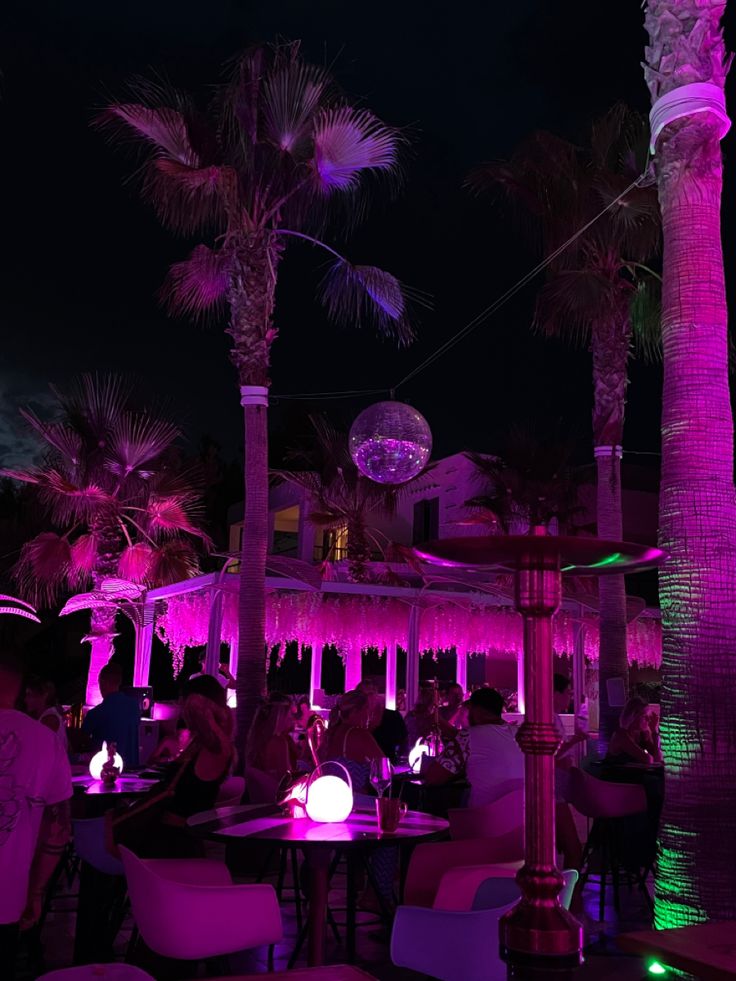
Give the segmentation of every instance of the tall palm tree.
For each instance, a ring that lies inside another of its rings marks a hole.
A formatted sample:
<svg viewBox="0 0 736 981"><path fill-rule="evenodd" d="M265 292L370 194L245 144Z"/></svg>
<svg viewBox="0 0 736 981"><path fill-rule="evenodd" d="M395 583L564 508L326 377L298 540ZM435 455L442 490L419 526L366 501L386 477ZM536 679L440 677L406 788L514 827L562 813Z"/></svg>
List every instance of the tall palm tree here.
<svg viewBox="0 0 736 981"><path fill-rule="evenodd" d="M218 88L207 113L199 113L191 97L154 83L136 83L131 100L111 105L100 121L135 137L146 151L142 188L163 224L180 234L208 234L210 244L198 244L187 260L173 264L163 293L171 313L194 315L226 309L231 361L237 370L244 416L245 452L245 503L239 597L238 728L243 739L265 685L265 570L268 536L267 390L270 378L270 351L279 331L274 321L276 287L285 247L300 239L327 250L331 263L319 291L331 318L358 326L371 319L383 333L407 342L411 336L405 292L396 278L375 267L353 264L316 237L329 218L342 215L343 227L363 215L366 185L372 176L395 177L401 136L367 110L349 104L327 71L302 60L298 43L252 48L236 61L229 82Z"/></svg>
<svg viewBox="0 0 736 981"><path fill-rule="evenodd" d="M371 577L369 563L375 550L383 551L374 522L376 517L390 516L395 512L398 493L396 488L379 484L362 475L351 458L347 434L339 430L323 416L309 416L317 438L312 451L298 455L308 470L278 471L279 476L306 489L312 508L306 517L317 528L333 530L345 529L347 534L346 549L349 576L353 582L368 582Z"/></svg>
<svg viewBox="0 0 736 981"><path fill-rule="evenodd" d="M655 159L664 232L662 320L664 375L660 501L660 544L670 554L659 575L663 638L662 744L667 764L667 790L661 827L655 906L657 927L678 926L707 919L736 920L733 870L736 865L736 702L736 498L733 481L733 420L729 393L727 313L720 225L722 162L719 141L724 132L717 114L702 111L672 120L657 137ZM720 25L726 0L648 0L645 25L649 35L645 71L653 102L686 84L706 83L722 94L729 65ZM681 109L693 95L683 90L678 102Z"/></svg>
<svg viewBox="0 0 736 981"><path fill-rule="evenodd" d="M510 533L515 524L520 523L527 527L542 526L548 527L554 522L564 532L581 510L579 503L579 484L572 463L575 444L574 439L562 437L558 431L549 433L547 438L539 438L537 429L517 425L511 428L498 457L474 453L466 454L476 469L481 493L466 501L466 505L476 512L481 521L506 533Z"/></svg>
<svg viewBox="0 0 736 981"><path fill-rule="evenodd" d="M196 574L199 566L193 540L208 541L197 523L200 496L190 477L166 459L180 431L168 421L134 408L130 391L119 378L82 375L66 393L53 389L59 412L50 420L44 420L27 408L21 412L38 437L46 456L42 464L5 474L32 486L58 531L41 532L23 546L14 574L24 593L39 602L53 603L62 591L90 586L99 591L105 579L116 577L149 586L165 585ZM96 704L100 699L96 676L114 652L116 609L114 605L101 604L91 610L91 653L86 692L86 704Z"/></svg>
<svg viewBox="0 0 736 981"><path fill-rule="evenodd" d="M636 336L632 314L652 309L648 301L651 273L645 265L659 244L659 219L655 189L637 185L586 230L552 262L536 303L535 326L543 334L590 345L593 373L593 434L597 472L597 531L602 538L617 540L622 536L621 465L628 358ZM547 257L621 195L645 168L648 130L644 118L619 104L593 124L589 146L583 149L543 131L535 134L520 147L508 163L487 164L470 176L469 185L477 190L500 189L529 216ZM619 709L608 704L606 681L614 677L628 678L626 642L626 599L623 575L603 578L599 585L600 615L600 716L601 744L605 746L617 723ZM651 316L640 321L649 327Z"/></svg>

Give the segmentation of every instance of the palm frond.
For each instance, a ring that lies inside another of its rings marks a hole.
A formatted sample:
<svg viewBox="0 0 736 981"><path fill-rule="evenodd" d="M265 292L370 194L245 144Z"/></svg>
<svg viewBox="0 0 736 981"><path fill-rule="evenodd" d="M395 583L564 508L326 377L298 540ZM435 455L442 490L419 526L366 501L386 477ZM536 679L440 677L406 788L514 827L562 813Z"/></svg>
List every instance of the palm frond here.
<svg viewBox="0 0 736 981"><path fill-rule="evenodd" d="M49 447L57 451L74 466L78 463L81 447L81 439L79 434L72 429L60 423L47 423L40 419L33 409L21 407L20 414Z"/></svg>
<svg viewBox="0 0 736 981"><path fill-rule="evenodd" d="M192 145L186 121L182 112L178 109L167 106L149 106L138 103L121 103L110 106L97 117L96 124L102 127L109 127L119 124L147 142L157 156L163 156L191 168L198 168L202 162Z"/></svg>
<svg viewBox="0 0 736 981"><path fill-rule="evenodd" d="M312 148L312 127L324 96L331 87L329 75L325 69L310 64L298 58L298 51L290 47L278 55L274 68L267 75L263 83L262 98L265 135L278 149L298 159L306 159Z"/></svg>
<svg viewBox="0 0 736 981"><path fill-rule="evenodd" d="M161 297L168 312L174 315L186 315L196 319L224 306L230 281L232 259L229 253L223 250L213 250L204 245L198 245L187 259L172 265L161 291Z"/></svg>
<svg viewBox="0 0 736 981"><path fill-rule="evenodd" d="M98 559L98 553L99 543L97 537L91 533L86 533L79 536L71 545L69 562L71 575L76 580L83 581L89 578L94 570Z"/></svg>
<svg viewBox="0 0 736 981"><path fill-rule="evenodd" d="M123 579L138 583L146 582L153 561L154 549L146 543L140 542L129 546L122 552L118 562L117 573Z"/></svg>
<svg viewBox="0 0 736 981"><path fill-rule="evenodd" d="M209 539L205 532L194 524L190 512L190 507L194 500L194 495L186 495L182 494L168 497L150 497L145 510L146 529L154 537L175 535L179 533L185 533L198 537L209 544Z"/></svg>
<svg viewBox="0 0 736 981"><path fill-rule="evenodd" d="M199 567L197 556L190 544L182 540L172 539L165 542L154 550L151 563L148 570L147 577L149 581L157 586L168 585L198 575Z"/></svg>
<svg viewBox="0 0 736 981"><path fill-rule="evenodd" d="M218 165L212 165L195 168L188 167L174 160L162 158L153 161L152 166L147 170L143 185L143 197L151 203L162 224L177 234L188 235L200 231L220 228L225 218L225 197L235 178L231 168Z"/></svg>
<svg viewBox="0 0 736 981"><path fill-rule="evenodd" d="M34 604L52 604L65 584L70 569L71 551L68 540L53 532L43 532L23 546L19 559L13 571L14 579L21 585L23 594L33 597Z"/></svg>
<svg viewBox="0 0 736 981"><path fill-rule="evenodd" d="M62 409L67 425L80 435L83 440L88 439L99 444L104 444L109 434L130 398L131 386L121 376L111 374L85 373L74 380L68 390L64 392L53 386L50 386Z"/></svg>
<svg viewBox="0 0 736 981"><path fill-rule="evenodd" d="M339 324L360 328L371 321L383 335L397 340L400 345L410 344L415 335L411 321L406 288L391 274L374 266L354 265L343 259L338 259L331 266L320 285L320 298L332 320Z"/></svg>
<svg viewBox="0 0 736 981"><path fill-rule="evenodd" d="M634 344L637 354L647 363L658 363L662 361L661 302L661 283L653 277L647 277L639 280L631 297L630 312Z"/></svg>
<svg viewBox="0 0 736 981"><path fill-rule="evenodd" d="M594 267L584 266L576 269L558 271L548 279L538 294L534 313L534 328L545 335L566 337L576 344L586 344L598 319L618 308L625 309L631 289L630 283L617 277L612 279Z"/></svg>
<svg viewBox="0 0 736 981"><path fill-rule="evenodd" d="M172 422L143 413L124 412L120 416L110 437L106 466L108 470L120 479L125 479L132 474L144 475L140 471L145 465L149 465L167 449L181 433Z"/></svg>
<svg viewBox="0 0 736 981"><path fill-rule="evenodd" d="M324 110L315 121L313 134L314 148L314 171L319 187L326 193L351 190L357 186L364 171L395 171L398 159L398 149L402 140L398 131L386 125L368 111L347 106Z"/></svg>

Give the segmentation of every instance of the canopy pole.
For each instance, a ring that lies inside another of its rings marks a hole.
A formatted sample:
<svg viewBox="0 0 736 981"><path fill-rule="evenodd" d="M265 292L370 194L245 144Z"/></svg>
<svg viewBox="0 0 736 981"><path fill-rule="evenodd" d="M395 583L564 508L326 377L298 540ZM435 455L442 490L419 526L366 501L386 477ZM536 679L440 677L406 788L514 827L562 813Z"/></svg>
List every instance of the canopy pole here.
<svg viewBox="0 0 736 981"><path fill-rule="evenodd" d="M394 711L396 708L397 678L397 654L398 646L395 641L388 644L386 648L385 661L385 708Z"/></svg>
<svg viewBox="0 0 736 981"><path fill-rule="evenodd" d="M144 605L140 624L136 624L135 631L134 676L133 683L135 687L147 687L149 683L153 635L155 622L155 603L148 603Z"/></svg>
<svg viewBox="0 0 736 981"><path fill-rule="evenodd" d="M315 691L321 688L323 645L317 642L313 642L311 649L310 682L310 688L309 695L311 707L315 707Z"/></svg>
<svg viewBox="0 0 736 981"><path fill-rule="evenodd" d="M455 679L456 683L462 687L464 693L467 691L467 652L456 649L456 670Z"/></svg>
<svg viewBox="0 0 736 981"><path fill-rule="evenodd" d="M419 632L421 612L420 607L412 606L409 616L408 627L407 650L406 685L406 704L408 710L412 710L418 698L419 690L419 664L420 654L419 650L420 636Z"/></svg>

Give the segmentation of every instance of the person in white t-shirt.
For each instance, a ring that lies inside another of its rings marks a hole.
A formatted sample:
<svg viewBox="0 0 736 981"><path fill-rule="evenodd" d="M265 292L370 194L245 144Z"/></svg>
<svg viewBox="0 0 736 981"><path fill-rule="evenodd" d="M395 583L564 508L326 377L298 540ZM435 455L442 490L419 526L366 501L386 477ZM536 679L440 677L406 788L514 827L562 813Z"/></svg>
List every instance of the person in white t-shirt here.
<svg viewBox="0 0 736 981"><path fill-rule="evenodd" d="M215 676L217 680L225 690L236 689L236 679L232 674L227 663L223 662L218 665L218 672ZM205 671L206 661L206 652L201 652L198 659L199 670L189 676L189 680L200 677L208 672Z"/></svg>
<svg viewBox="0 0 736 981"><path fill-rule="evenodd" d="M428 785L438 786L464 776L471 785L470 806L480 806L497 800L499 785L517 780L521 787L524 777L524 756L516 740L516 729L505 723L502 717L504 701L500 693L493 688L482 688L474 691L468 702L469 729L459 731L446 743L443 753L423 771L423 779Z"/></svg>
<svg viewBox="0 0 736 981"><path fill-rule="evenodd" d="M71 774L68 759L54 733L47 727L15 709L22 688L22 670L18 662L8 654L0 654L0 968L4 979L13 979L19 931L33 926L39 918L44 890L70 837L69 800L72 794Z"/></svg>

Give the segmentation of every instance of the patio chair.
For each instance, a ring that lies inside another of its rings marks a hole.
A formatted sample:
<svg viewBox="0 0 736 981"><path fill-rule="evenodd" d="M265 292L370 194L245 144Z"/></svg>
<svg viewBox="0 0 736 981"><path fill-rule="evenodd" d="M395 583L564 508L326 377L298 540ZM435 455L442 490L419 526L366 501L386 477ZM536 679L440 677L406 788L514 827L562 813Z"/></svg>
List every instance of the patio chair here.
<svg viewBox="0 0 736 981"><path fill-rule="evenodd" d="M583 885L593 874L591 870L591 859L596 855L599 865L599 921L604 921L606 887L609 873L611 877L615 911L620 912L619 888L622 871L622 856L618 841L617 822L622 818L647 813L646 793L642 785L610 782L594 777L574 766L569 772L569 786L568 795L570 804L593 823L583 850L583 861L581 879ZM651 867L638 872L629 871L623 873L639 887L647 903L651 908L651 900L646 888L646 879Z"/></svg>
<svg viewBox="0 0 736 981"><path fill-rule="evenodd" d="M521 867L522 861L516 854L507 850L506 835L499 839L483 838L454 841L424 843L417 846L412 853L404 885L403 900L407 905L431 907L443 876L448 870L459 866L480 865L501 865L514 872Z"/></svg>
<svg viewBox="0 0 736 981"><path fill-rule="evenodd" d="M477 807L449 809L448 814L451 836L454 840L488 838L500 839L504 836L508 838L506 845L511 859L523 857L524 791L520 788L512 790L490 803Z"/></svg>
<svg viewBox="0 0 736 981"><path fill-rule="evenodd" d="M215 807L239 806L241 803L245 788L245 778L238 776L231 776L224 780L220 787L218 792Z"/></svg>
<svg viewBox="0 0 736 981"><path fill-rule="evenodd" d="M39 977L36 981L156 981L152 976L135 966L123 963L105 963L70 967L46 973Z"/></svg>
<svg viewBox="0 0 736 981"><path fill-rule="evenodd" d="M513 878L495 875L495 870L486 868L485 872L478 874L475 869L463 874L459 868L445 874L454 877L453 893L461 909L455 910L402 906L397 909L391 940L391 959L394 964L445 981L505 981L507 968L499 957L496 941L500 917L515 905L521 893ZM577 876L574 872L563 872L564 885L560 901L569 903ZM438 895L449 895L442 881Z"/></svg>
<svg viewBox="0 0 736 981"><path fill-rule="evenodd" d="M141 860L125 847L120 847L134 917L143 940L150 949L163 957L194 961L223 956L245 949L278 943L283 935L281 916L275 891L269 884L233 885L229 872L224 863L205 860Z"/></svg>

